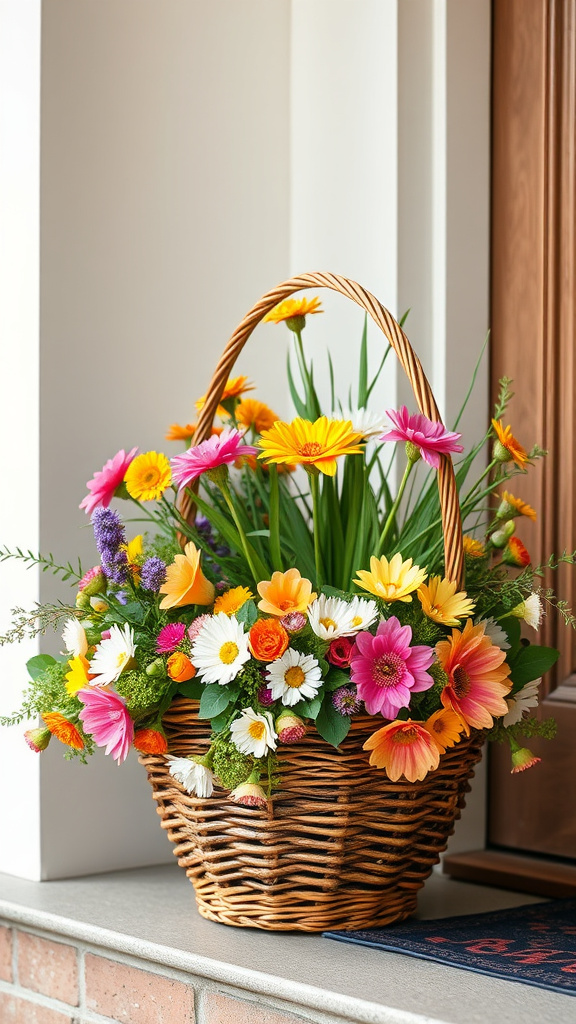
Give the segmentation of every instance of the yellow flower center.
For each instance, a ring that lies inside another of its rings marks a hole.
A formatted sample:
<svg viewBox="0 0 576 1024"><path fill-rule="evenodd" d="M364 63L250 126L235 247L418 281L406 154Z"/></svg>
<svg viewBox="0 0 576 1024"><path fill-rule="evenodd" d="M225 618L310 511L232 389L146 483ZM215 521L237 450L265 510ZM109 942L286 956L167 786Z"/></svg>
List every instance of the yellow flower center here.
<svg viewBox="0 0 576 1024"><path fill-rule="evenodd" d="M141 484L145 485L149 485L156 484L159 480L159 473L157 467L151 467L141 476Z"/></svg>
<svg viewBox="0 0 576 1024"><path fill-rule="evenodd" d="M362 617L360 616L356 616L352 621L352 626L355 627L360 626L362 623Z"/></svg>
<svg viewBox="0 0 576 1024"><path fill-rule="evenodd" d="M230 664L237 658L239 651L237 644L232 641L227 641L221 648L219 654L220 661L224 664Z"/></svg>
<svg viewBox="0 0 576 1024"><path fill-rule="evenodd" d="M337 624L332 618L326 617L319 620L321 625L327 629L331 627L336 629Z"/></svg>
<svg viewBox="0 0 576 1024"><path fill-rule="evenodd" d="M116 664L116 668L120 668L124 666L128 658L127 652L122 652L117 655Z"/></svg>
<svg viewBox="0 0 576 1024"><path fill-rule="evenodd" d="M377 588L380 593L385 600L393 600L400 589L397 584L393 583L388 584L384 584L378 581Z"/></svg>
<svg viewBox="0 0 576 1024"><path fill-rule="evenodd" d="M418 738L418 730L412 726L411 727L407 727L395 733L392 738L393 742L405 745L413 743Z"/></svg>
<svg viewBox="0 0 576 1024"><path fill-rule="evenodd" d="M299 454L304 457L314 457L320 455L324 449L319 442L311 441L299 446Z"/></svg>
<svg viewBox="0 0 576 1024"><path fill-rule="evenodd" d="M454 692L457 698L460 699L465 696L466 696L470 689L470 678L465 668L461 665L457 665L453 671L452 675Z"/></svg>
<svg viewBox="0 0 576 1024"><path fill-rule="evenodd" d="M252 721L248 727L248 731L251 737L256 740L260 740L264 737L266 729L265 725L260 721Z"/></svg>
<svg viewBox="0 0 576 1024"><path fill-rule="evenodd" d="M300 666L292 666L284 673L284 679L287 686L291 688L299 688L305 680L305 675Z"/></svg>
<svg viewBox="0 0 576 1024"><path fill-rule="evenodd" d="M275 602L277 607L284 611L288 611L294 608L295 604L294 600L280 600Z"/></svg>

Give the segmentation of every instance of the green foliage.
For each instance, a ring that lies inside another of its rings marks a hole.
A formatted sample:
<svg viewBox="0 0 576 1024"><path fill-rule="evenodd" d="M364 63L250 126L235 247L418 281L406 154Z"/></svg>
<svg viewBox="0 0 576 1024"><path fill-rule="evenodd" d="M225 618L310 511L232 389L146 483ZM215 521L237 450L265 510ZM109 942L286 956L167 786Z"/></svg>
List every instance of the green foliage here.
<svg viewBox="0 0 576 1024"><path fill-rule="evenodd" d="M513 683L513 693L517 692L530 681L540 678L555 664L559 657L559 651L548 647L533 645L521 646L516 655L509 662L511 669L510 678Z"/></svg>
<svg viewBox="0 0 576 1024"><path fill-rule="evenodd" d="M213 754L213 770L224 788L231 790L246 781L252 770L254 763L254 758L241 753L230 740L221 735L217 735L213 740L211 749Z"/></svg>
<svg viewBox="0 0 576 1024"><path fill-rule="evenodd" d="M160 706L167 692L172 686L172 681L165 677L150 676L144 671L137 669L122 673L115 685L115 689L126 700L128 709L133 718L145 717Z"/></svg>
<svg viewBox="0 0 576 1024"><path fill-rule="evenodd" d="M32 719L50 711L57 711L67 717L76 717L81 707L78 698L68 693L65 687L65 677L69 669L67 662L59 662L51 659L40 672L36 673L37 664L34 667L35 675L23 695L22 702L19 710L11 716L0 718L0 724L5 725L17 724L27 719Z"/></svg>
<svg viewBox="0 0 576 1024"><path fill-rule="evenodd" d="M324 697L320 710L316 718L315 723L316 727L322 738L337 748L349 732L351 720L350 717L341 715L333 706L331 693L327 693Z"/></svg>

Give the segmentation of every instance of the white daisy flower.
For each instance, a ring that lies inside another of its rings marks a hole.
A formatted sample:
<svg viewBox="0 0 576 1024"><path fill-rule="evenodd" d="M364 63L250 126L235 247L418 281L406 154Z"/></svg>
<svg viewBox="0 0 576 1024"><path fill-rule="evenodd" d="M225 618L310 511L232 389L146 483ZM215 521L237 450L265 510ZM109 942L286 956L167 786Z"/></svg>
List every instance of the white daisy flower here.
<svg viewBox="0 0 576 1024"><path fill-rule="evenodd" d="M366 630L375 621L379 614L376 602L372 600L367 600L357 596L348 604L351 621L351 627L350 632L342 635L352 635L361 630Z"/></svg>
<svg viewBox="0 0 576 1024"><path fill-rule="evenodd" d="M198 671L200 677L205 684L216 683L225 685L233 681L249 658L248 635L244 631L244 625L234 617L221 612L209 617L194 640L190 656L192 663Z"/></svg>
<svg viewBox="0 0 576 1024"><path fill-rule="evenodd" d="M339 598L326 596L322 594L309 605L307 611L310 625L314 633L322 640L329 641L353 631L352 622L352 617L350 613L350 604Z"/></svg>
<svg viewBox="0 0 576 1024"><path fill-rule="evenodd" d="M283 704L289 706L297 704L301 699L314 698L322 682L321 669L316 659L311 654L304 654L289 647L282 656L267 667L266 678L274 700L281 698Z"/></svg>
<svg viewBox="0 0 576 1024"><path fill-rule="evenodd" d="M510 614L523 620L536 631L539 627L544 613L542 602L538 594L534 593L514 608Z"/></svg>
<svg viewBox="0 0 576 1024"><path fill-rule="evenodd" d="M274 729L272 717L269 712L256 713L252 707L243 710L239 717L231 724L230 728L232 741L239 751L246 754L250 754L258 758L264 756L268 750L276 749L277 734Z"/></svg>
<svg viewBox="0 0 576 1024"><path fill-rule="evenodd" d="M77 618L71 617L66 622L63 630L62 637L67 653L73 657L85 656L88 648L88 643L85 630L83 626Z"/></svg>
<svg viewBox="0 0 576 1024"><path fill-rule="evenodd" d="M486 619L479 619L475 621L475 625L483 625L485 634L491 641L493 645L504 651L510 649L510 644L506 633L493 617Z"/></svg>
<svg viewBox="0 0 576 1024"><path fill-rule="evenodd" d="M91 686L104 686L115 682L134 656L136 648L133 629L127 623L121 628L115 624L110 627L110 637L100 641L90 664L90 673L95 677L91 679Z"/></svg>
<svg viewBox="0 0 576 1024"><path fill-rule="evenodd" d="M389 426L385 417L364 408L353 410L349 408L343 408L341 412L332 412L332 418L337 419L351 420L353 430L363 435L364 440L368 441L375 438L383 433Z"/></svg>
<svg viewBox="0 0 576 1024"><path fill-rule="evenodd" d="M508 713L502 718L502 724L506 727L516 724L522 719L525 711L538 705L539 698L538 693L540 682L540 678L527 683L523 688L513 695L505 698L509 709Z"/></svg>
<svg viewBox="0 0 576 1024"><path fill-rule="evenodd" d="M214 787L214 776L211 770L189 758L175 757L171 755L166 755L166 759L170 762L169 772L186 790L190 794L202 798L207 798L212 795Z"/></svg>

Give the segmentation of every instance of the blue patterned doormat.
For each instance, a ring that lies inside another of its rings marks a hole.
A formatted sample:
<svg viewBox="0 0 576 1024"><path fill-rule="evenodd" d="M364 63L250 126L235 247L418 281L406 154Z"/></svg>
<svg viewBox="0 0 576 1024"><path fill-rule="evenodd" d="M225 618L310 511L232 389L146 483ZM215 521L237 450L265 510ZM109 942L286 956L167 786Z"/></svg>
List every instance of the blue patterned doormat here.
<svg viewBox="0 0 576 1024"><path fill-rule="evenodd" d="M324 932L325 937L425 959L502 979L515 981L554 991L576 995L576 899L562 899L503 910L479 914L430 920L412 921L376 930Z"/></svg>

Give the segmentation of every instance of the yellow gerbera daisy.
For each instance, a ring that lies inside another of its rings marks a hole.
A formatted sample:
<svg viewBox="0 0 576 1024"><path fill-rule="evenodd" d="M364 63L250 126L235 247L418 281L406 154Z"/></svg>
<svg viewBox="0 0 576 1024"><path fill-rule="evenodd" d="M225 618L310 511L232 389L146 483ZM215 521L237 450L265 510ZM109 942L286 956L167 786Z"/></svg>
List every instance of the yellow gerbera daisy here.
<svg viewBox="0 0 576 1024"><path fill-rule="evenodd" d="M434 622L448 626L457 626L459 618L470 616L475 608L475 602L468 598L466 592L456 592L457 588L456 583L440 576L435 576L430 578L427 584L422 584L418 590L418 596L425 615Z"/></svg>
<svg viewBox="0 0 576 1024"><path fill-rule="evenodd" d="M89 662L84 656L80 655L69 660L69 670L65 676L66 681L65 686L68 693L72 695L85 687L89 684Z"/></svg>
<svg viewBox="0 0 576 1024"><path fill-rule="evenodd" d="M248 429L253 427L257 433L261 433L263 430L270 429L279 418L266 404L252 398L242 399L236 408L235 415L237 422Z"/></svg>
<svg viewBox="0 0 576 1024"><path fill-rule="evenodd" d="M496 434L497 439L494 444L493 457L502 463L513 461L521 470L528 459L528 454L512 433L510 425L503 427L501 420L492 419L492 426Z"/></svg>
<svg viewBox="0 0 576 1024"><path fill-rule="evenodd" d="M414 565L411 557L403 562L401 553L396 553L390 561L384 556L379 559L372 555L370 561L370 571L362 570L357 570L358 579L353 581L357 586L388 602L397 601L408 602L412 600L411 594L421 586L426 578L427 570Z"/></svg>
<svg viewBox="0 0 576 1024"><path fill-rule="evenodd" d="M223 612L228 615L233 615L250 599L255 597L247 587L238 586L227 591L217 597L214 606L214 613Z"/></svg>
<svg viewBox="0 0 576 1024"><path fill-rule="evenodd" d="M294 465L313 466L327 476L335 476L338 457L362 452L362 447L358 442L362 439L362 435L354 431L350 421L330 420L324 416L313 422L298 417L289 424L278 420L271 429L263 431L258 443L264 450L259 456L267 462Z"/></svg>
<svg viewBox="0 0 576 1024"><path fill-rule="evenodd" d="M323 311L320 307L320 301L318 297L310 299L302 297L297 299L288 299L281 302L272 309L264 318L264 322L271 322L278 323L299 317L304 317L309 314L323 313Z"/></svg>
<svg viewBox="0 0 576 1024"><path fill-rule="evenodd" d="M498 518L509 519L518 516L525 516L534 521L537 519L537 513L530 505L521 499L517 498L508 491L503 491L501 498L501 504L497 513Z"/></svg>
<svg viewBox="0 0 576 1024"><path fill-rule="evenodd" d="M228 399L239 397L247 391L254 390L254 385L248 381L248 377L240 375L236 377L228 379L221 398L221 403ZM229 418L229 411L221 404L217 407L217 414L222 418ZM205 403L206 395L202 395L196 402L195 405L198 411L202 409Z"/></svg>
<svg viewBox="0 0 576 1024"><path fill-rule="evenodd" d="M171 472L169 460L164 454L150 451L137 456L130 464L124 478L125 485L130 496L140 501L158 500L171 483Z"/></svg>
<svg viewBox="0 0 576 1024"><path fill-rule="evenodd" d="M484 546L481 541L478 540L467 535L463 536L463 548L465 555L474 558L482 557L486 554Z"/></svg>
<svg viewBox="0 0 576 1024"><path fill-rule="evenodd" d="M451 709L444 708L431 715L424 724L424 728L429 732L440 753L444 753L447 748L457 743L460 739L460 735L464 728L463 722L457 714Z"/></svg>

